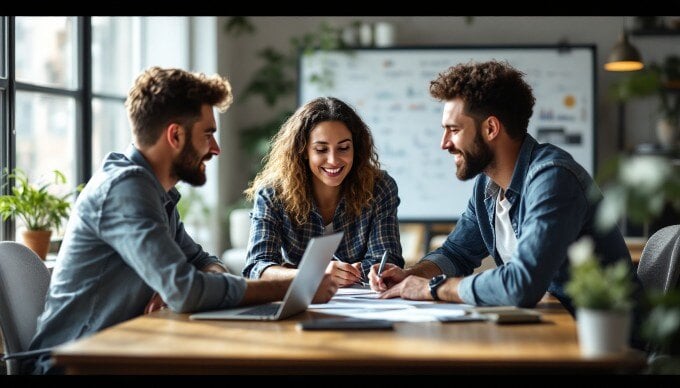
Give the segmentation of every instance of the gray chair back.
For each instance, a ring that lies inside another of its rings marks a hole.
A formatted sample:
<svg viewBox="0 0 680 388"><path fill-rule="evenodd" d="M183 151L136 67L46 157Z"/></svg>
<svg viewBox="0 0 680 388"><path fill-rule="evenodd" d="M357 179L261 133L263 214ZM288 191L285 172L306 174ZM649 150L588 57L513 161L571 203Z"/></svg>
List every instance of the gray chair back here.
<svg viewBox="0 0 680 388"><path fill-rule="evenodd" d="M654 233L649 239L646 244L641 255L637 271L638 276L646 290L656 290L665 293L674 288L678 285L678 278L680 274L680 225L672 225L663 228Z"/></svg>
<svg viewBox="0 0 680 388"><path fill-rule="evenodd" d="M0 329L2 330L4 350L5 354L27 351L31 340L36 331L38 316L43 312L45 299L50 280L50 272L42 261L32 250L21 244L14 242L5 241L0 243ZM19 374L18 360L7 360L8 374Z"/></svg>

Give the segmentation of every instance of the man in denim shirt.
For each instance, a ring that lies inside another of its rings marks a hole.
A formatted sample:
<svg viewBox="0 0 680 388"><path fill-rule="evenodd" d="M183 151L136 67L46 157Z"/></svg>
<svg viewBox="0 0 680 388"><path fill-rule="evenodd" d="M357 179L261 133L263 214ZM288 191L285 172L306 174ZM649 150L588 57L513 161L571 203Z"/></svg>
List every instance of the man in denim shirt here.
<svg viewBox="0 0 680 388"><path fill-rule="evenodd" d="M113 153L108 154L79 197L70 218L51 281L43 314L39 317L37 331L30 348L34 350L45 349L94 333L113 325L165 306L177 312L188 312L267 302L282 299L290 282L278 280L249 280L227 273L216 257L208 254L186 233L176 208L180 195L174 186L181 180L195 186L206 183L205 163L221 151L215 138L216 125L212 107L225 111L232 101L231 87L227 80L216 75L210 77L177 69L162 69L155 66L140 74L129 94L126 103L134 141L125 154ZM315 302L327 302L338 288L327 275L315 295ZM49 357L43 356L37 361L34 373L58 372L51 368Z"/></svg>
<svg viewBox="0 0 680 388"><path fill-rule="evenodd" d="M605 232L597 231L594 223L596 206L589 196L594 182L587 172L564 150L549 144L540 144L526 132L535 100L530 87L523 79L523 74L505 63L491 62L461 64L450 68L431 83L430 92L433 97L445 102L442 121L444 131L441 148L454 156L458 178L464 180L476 177L473 194L464 213L441 247L428 254L413 267L403 270L395 266L386 267L379 279L372 267L370 277L371 287L382 292L382 298L401 297L409 299L452 301L474 305L511 305L525 307L534 307L548 290L573 314L574 310L570 298L565 294L564 287L569 277L567 251L568 246L584 235L592 236L599 259L606 264L621 260L631 264L631 275L639 285L625 242L618 228ZM473 271L488 254L494 258L497 268L472 275Z"/></svg>

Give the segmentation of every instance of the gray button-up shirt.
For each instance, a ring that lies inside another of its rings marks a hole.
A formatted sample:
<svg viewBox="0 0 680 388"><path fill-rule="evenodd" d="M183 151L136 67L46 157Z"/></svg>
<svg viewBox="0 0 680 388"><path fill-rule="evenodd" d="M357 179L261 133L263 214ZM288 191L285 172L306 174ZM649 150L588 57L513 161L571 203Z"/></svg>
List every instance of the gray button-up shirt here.
<svg viewBox="0 0 680 388"><path fill-rule="evenodd" d="M142 314L155 290L173 311L182 312L231 307L239 303L244 295L246 283L242 277L228 274L204 272L197 270L218 261L217 257L208 255L186 232L176 209L180 196L175 188L165 191L141 153L131 145L125 154L110 153L79 196L72 211L51 280L44 311L38 321L37 333L31 344L31 350L55 346L85 336Z"/></svg>

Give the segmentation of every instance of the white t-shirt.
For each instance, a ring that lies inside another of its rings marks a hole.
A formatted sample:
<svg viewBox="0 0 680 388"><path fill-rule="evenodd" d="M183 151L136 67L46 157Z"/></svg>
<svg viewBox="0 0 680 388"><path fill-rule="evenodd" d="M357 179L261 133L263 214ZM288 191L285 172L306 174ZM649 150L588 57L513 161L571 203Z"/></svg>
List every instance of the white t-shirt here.
<svg viewBox="0 0 680 388"><path fill-rule="evenodd" d="M514 232L509 215L509 212L512 205L505 197L501 200L502 190L499 190L496 204L495 221L496 244L496 248L500 255L501 260L505 263L509 261L517 245L517 239Z"/></svg>
<svg viewBox="0 0 680 388"><path fill-rule="evenodd" d="M328 235L333 233L334 231L333 227L333 223L332 222L330 223L324 227L324 235Z"/></svg>

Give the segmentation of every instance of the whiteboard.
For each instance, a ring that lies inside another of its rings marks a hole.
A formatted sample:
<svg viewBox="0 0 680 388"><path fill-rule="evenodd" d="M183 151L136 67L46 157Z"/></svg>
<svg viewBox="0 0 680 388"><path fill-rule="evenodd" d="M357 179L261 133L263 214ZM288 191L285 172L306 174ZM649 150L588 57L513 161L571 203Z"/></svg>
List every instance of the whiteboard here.
<svg viewBox="0 0 680 388"><path fill-rule="evenodd" d="M528 130L539 142L549 142L566 150L592 175L594 170L595 74L595 49L593 45L565 47L556 46L504 47L474 47L355 49L348 51L318 51L300 56L298 101L300 105L318 96L333 96L341 99L354 108L371 129L381 165L397 182L401 203L398 210L399 221L455 221L460 218L472 193L474 179L461 182L455 175L454 158L440 147L443 103L429 96L429 82L451 66L469 61L506 60L513 66L526 74L525 79L532 87L536 101ZM311 78L324 74L325 82L313 82Z"/></svg>

